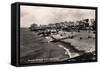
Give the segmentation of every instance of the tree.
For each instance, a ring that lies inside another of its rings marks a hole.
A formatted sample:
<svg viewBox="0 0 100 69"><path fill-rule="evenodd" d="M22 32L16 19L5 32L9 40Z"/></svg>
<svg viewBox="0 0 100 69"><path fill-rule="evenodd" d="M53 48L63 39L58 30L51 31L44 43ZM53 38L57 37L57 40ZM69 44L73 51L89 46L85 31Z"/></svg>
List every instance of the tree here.
<svg viewBox="0 0 100 69"><path fill-rule="evenodd" d="M31 24L30 27L31 32L32 31L36 30L37 26L37 24L33 23L35 24Z"/></svg>

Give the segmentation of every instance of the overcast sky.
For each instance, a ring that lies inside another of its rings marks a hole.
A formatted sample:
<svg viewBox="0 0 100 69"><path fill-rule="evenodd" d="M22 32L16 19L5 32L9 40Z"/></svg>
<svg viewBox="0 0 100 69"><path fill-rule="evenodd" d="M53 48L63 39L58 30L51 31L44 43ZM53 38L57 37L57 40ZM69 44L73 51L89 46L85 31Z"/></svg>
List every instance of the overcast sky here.
<svg viewBox="0 0 100 69"><path fill-rule="evenodd" d="M50 7L46 7L32 6L21 6L21 11L20 9L21 15L20 16L21 20L20 18L21 27L28 27L32 24L35 23L39 25L41 24L42 25L46 25L50 23L62 22L65 21L74 21L83 19L88 18L95 18L95 10L89 9L78 9L68 8L64 8Z"/></svg>

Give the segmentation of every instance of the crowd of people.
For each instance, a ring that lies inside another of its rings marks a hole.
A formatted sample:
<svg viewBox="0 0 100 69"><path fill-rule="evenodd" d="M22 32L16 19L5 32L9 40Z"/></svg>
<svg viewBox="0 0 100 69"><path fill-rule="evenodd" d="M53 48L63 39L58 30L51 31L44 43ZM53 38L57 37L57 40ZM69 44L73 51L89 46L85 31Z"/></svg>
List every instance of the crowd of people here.
<svg viewBox="0 0 100 69"><path fill-rule="evenodd" d="M89 25L89 19L85 19L83 20L77 21L77 23L73 22L69 21L71 22L64 22L56 23L52 24L44 25L37 26L37 24L32 24L29 29L32 31L36 31L38 34L40 36L48 38L48 37L51 38L52 37L56 39L69 38L71 39L75 37L77 34L78 33L81 31L85 31L89 33L91 33L91 31L94 35L96 30L95 29L95 21L92 20L91 24L92 22L92 25ZM88 35L87 37L88 39L92 38L94 39L96 38L91 35ZM80 40L85 38L81 37L80 36Z"/></svg>

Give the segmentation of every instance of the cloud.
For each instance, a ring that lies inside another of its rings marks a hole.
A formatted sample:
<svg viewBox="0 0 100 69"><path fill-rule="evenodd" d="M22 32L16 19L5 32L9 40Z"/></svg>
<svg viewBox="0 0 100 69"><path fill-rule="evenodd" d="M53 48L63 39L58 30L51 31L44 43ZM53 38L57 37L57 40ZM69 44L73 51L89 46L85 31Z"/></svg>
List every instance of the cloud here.
<svg viewBox="0 0 100 69"><path fill-rule="evenodd" d="M95 18L95 10L89 9L82 9L68 8L62 8L50 7L46 7L32 6L21 6L21 12L20 10L21 14L20 16L21 20L20 18L21 22L20 20L21 24L21 27L28 27L31 25L29 24L35 23L39 25L40 24L46 24L59 22L66 21L71 21L80 20L86 18Z"/></svg>

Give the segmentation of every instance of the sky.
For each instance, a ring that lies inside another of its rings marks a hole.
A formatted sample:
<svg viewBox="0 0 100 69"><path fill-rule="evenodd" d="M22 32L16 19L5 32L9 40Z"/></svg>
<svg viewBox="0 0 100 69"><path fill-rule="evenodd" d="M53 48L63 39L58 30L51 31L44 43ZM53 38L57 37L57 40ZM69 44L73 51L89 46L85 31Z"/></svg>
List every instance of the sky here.
<svg viewBox="0 0 100 69"><path fill-rule="evenodd" d="M94 18L95 20L95 10L91 9L83 9L69 8L64 8L52 7L48 7L34 6L24 6L24 5L19 7L21 8L20 11L20 21L21 27L28 27L32 24L34 23L38 25L42 24L40 25L46 25L52 23L57 23L67 21L75 21L84 19L89 18L89 19Z"/></svg>

